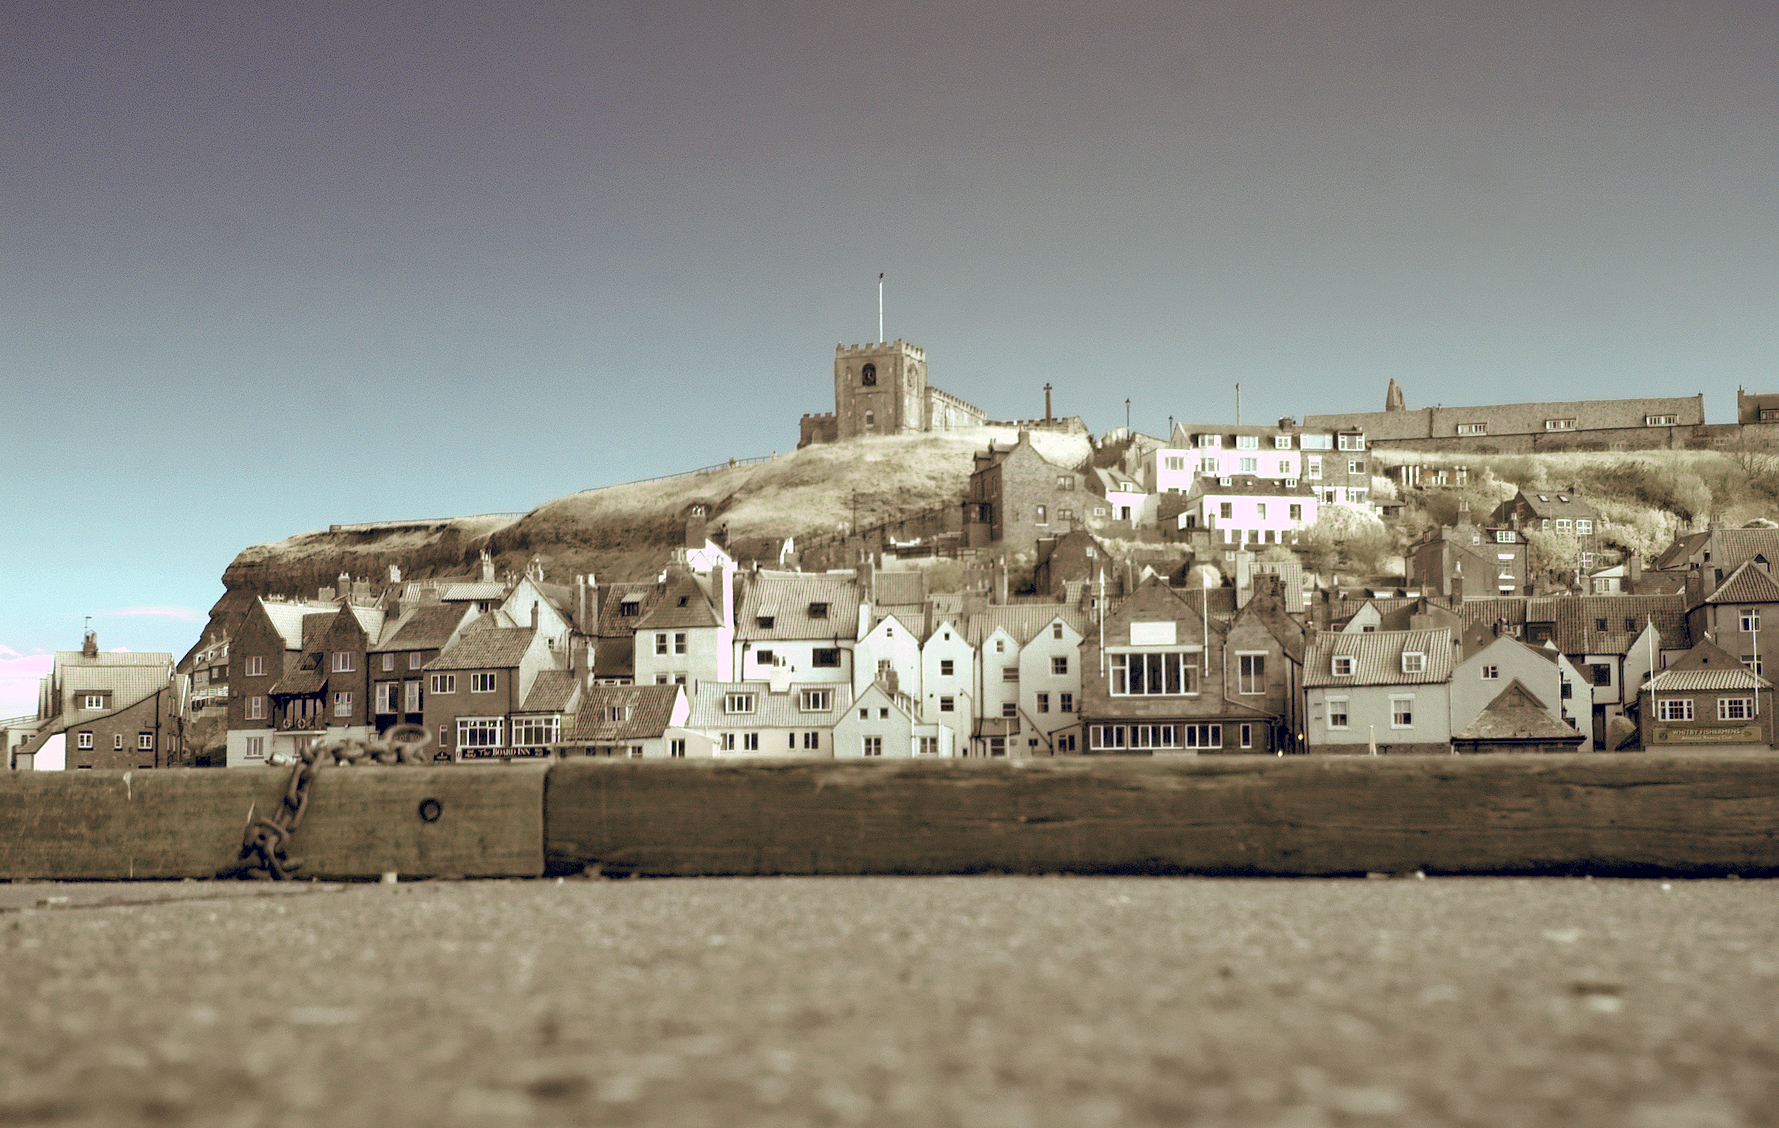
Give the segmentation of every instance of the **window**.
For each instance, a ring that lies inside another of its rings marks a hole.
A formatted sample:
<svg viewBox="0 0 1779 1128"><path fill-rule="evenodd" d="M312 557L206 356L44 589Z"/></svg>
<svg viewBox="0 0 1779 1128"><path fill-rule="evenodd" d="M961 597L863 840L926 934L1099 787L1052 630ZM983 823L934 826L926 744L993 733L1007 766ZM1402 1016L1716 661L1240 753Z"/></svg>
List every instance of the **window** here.
<svg viewBox="0 0 1779 1128"><path fill-rule="evenodd" d="M1035 523L1041 525L1048 524L1047 507L1041 504L1036 506L1036 514Z"/></svg>
<svg viewBox="0 0 1779 1128"><path fill-rule="evenodd" d="M684 758L686 754L686 743L684 739L674 739L669 742L669 756L672 758Z"/></svg>
<svg viewBox="0 0 1779 1128"><path fill-rule="evenodd" d="M1486 665L1481 668L1481 676L1482 680L1498 680L1499 676L1499 670L1497 665Z"/></svg>
<svg viewBox="0 0 1779 1128"><path fill-rule="evenodd" d="M1660 415L1646 415L1645 426L1671 426L1675 424L1677 416L1673 414L1664 414Z"/></svg>
<svg viewBox="0 0 1779 1128"><path fill-rule="evenodd" d="M332 668L333 672L350 672L354 669L353 656L352 652L335 652L333 656Z"/></svg>
<svg viewBox="0 0 1779 1128"><path fill-rule="evenodd" d="M620 603L619 612L620 617L636 617L640 610L640 597L627 597Z"/></svg>
<svg viewBox="0 0 1779 1128"><path fill-rule="evenodd" d="M455 678L453 674L431 674L430 679L430 692L434 694L449 694L455 692Z"/></svg>
<svg viewBox="0 0 1779 1128"><path fill-rule="evenodd" d="M524 717L514 719L512 744L516 747L540 747L558 742L560 729L560 717Z"/></svg>
<svg viewBox="0 0 1779 1128"><path fill-rule="evenodd" d="M1093 749L1116 749L1125 747L1125 726L1115 725L1089 725L1089 747Z"/></svg>
<svg viewBox="0 0 1779 1128"><path fill-rule="evenodd" d="M1253 740L1252 735L1253 725L1249 723L1244 723L1239 726L1239 746L1244 749L1251 749L1253 746Z"/></svg>
<svg viewBox="0 0 1779 1128"><path fill-rule="evenodd" d="M1264 522L1267 518L1267 508L1266 503L1261 502L1256 504L1257 519Z"/></svg>
<svg viewBox="0 0 1779 1128"><path fill-rule="evenodd" d="M1274 437L1274 448L1280 450L1287 450L1291 449L1291 437L1282 435Z"/></svg>
<svg viewBox="0 0 1779 1128"><path fill-rule="evenodd" d="M1069 672L1069 659L1065 656L1056 656L1052 658L1051 668L1053 676L1067 676Z"/></svg>
<svg viewBox="0 0 1779 1128"><path fill-rule="evenodd" d="M954 676L954 661L950 659L942 659L939 664L939 672L941 676L948 677Z"/></svg>
<svg viewBox="0 0 1779 1128"><path fill-rule="evenodd" d="M1244 695L1257 695L1265 693L1265 655L1261 653L1238 654L1238 693Z"/></svg>
<svg viewBox="0 0 1779 1128"><path fill-rule="evenodd" d="M1364 474L1366 471L1366 463L1364 459L1349 459L1348 464L1348 473L1354 475Z"/></svg>
<svg viewBox="0 0 1779 1128"><path fill-rule="evenodd" d="M381 655L381 669L384 671L392 671L394 668L394 653L385 653Z"/></svg>
<svg viewBox="0 0 1779 1128"><path fill-rule="evenodd" d="M749 732L743 734L742 750L747 751L753 751L757 752L759 749L759 736L758 732Z"/></svg>
<svg viewBox="0 0 1779 1128"><path fill-rule="evenodd" d="M1352 676L1354 672L1354 665L1355 659L1351 656L1337 655L1332 657L1331 670L1332 676Z"/></svg>
<svg viewBox="0 0 1779 1128"><path fill-rule="evenodd" d="M1365 439L1363 434L1341 434L1339 438L1339 449L1345 451L1365 450Z"/></svg>
<svg viewBox="0 0 1779 1128"><path fill-rule="evenodd" d="M874 429L875 423L875 413L871 410L867 410L864 419L864 425L866 430Z"/></svg>
<svg viewBox="0 0 1779 1128"><path fill-rule="evenodd" d="M264 737L249 737L246 741L245 757L251 759L260 759L264 757Z"/></svg>
<svg viewBox="0 0 1779 1128"><path fill-rule="evenodd" d="M1322 458L1319 456L1310 456L1307 461L1308 465L1305 477L1312 479L1320 479L1322 476Z"/></svg>
<svg viewBox="0 0 1779 1128"><path fill-rule="evenodd" d="M882 736L864 736L862 740L862 754L866 757L882 757Z"/></svg>
<svg viewBox="0 0 1779 1128"><path fill-rule="evenodd" d="M409 681L404 683L404 710L408 713L418 713L422 711L421 696L421 684L417 681Z"/></svg>
<svg viewBox="0 0 1779 1128"><path fill-rule="evenodd" d="M1593 686L1612 686L1612 666L1608 663L1597 663L1590 666Z"/></svg>
<svg viewBox="0 0 1779 1128"><path fill-rule="evenodd" d="M863 367L861 375L862 386L875 386L877 379L877 372L874 363L866 363Z"/></svg>
<svg viewBox="0 0 1779 1128"><path fill-rule="evenodd" d="M492 749L502 747L503 718L458 718L457 723L457 747L464 750L473 749Z"/></svg>
<svg viewBox="0 0 1779 1128"><path fill-rule="evenodd" d="M1258 462L1257 458L1244 457L1239 459L1239 472L1247 474L1257 474Z"/></svg>
<svg viewBox="0 0 1779 1128"><path fill-rule="evenodd" d="M1413 724L1413 713L1414 697L1391 697L1391 727L1396 729L1411 728Z"/></svg>
<svg viewBox="0 0 1779 1128"><path fill-rule="evenodd" d="M1189 724L1183 726L1185 738L1185 748L1221 748L1222 744L1221 724Z"/></svg>
<svg viewBox="0 0 1779 1128"><path fill-rule="evenodd" d="M1457 435L1462 436L1479 436L1487 434L1487 423L1482 423L1457 424Z"/></svg>
<svg viewBox="0 0 1779 1128"><path fill-rule="evenodd" d="M860 721L869 720L869 708L860 708L858 711Z"/></svg>
<svg viewBox="0 0 1779 1128"><path fill-rule="evenodd" d="M1258 437L1253 435L1238 435L1236 438L1236 448L1242 450L1254 450L1258 449Z"/></svg>
<svg viewBox="0 0 1779 1128"><path fill-rule="evenodd" d="M1004 653L1006 648L1006 640L1003 638L997 638L995 648L997 653Z"/></svg>
<svg viewBox="0 0 1779 1128"><path fill-rule="evenodd" d="M829 603L825 602L810 602L807 607L807 614L810 619L827 619L829 612Z"/></svg>
<svg viewBox="0 0 1779 1128"><path fill-rule="evenodd" d="M1219 470L1219 465L1217 459L1213 458L1203 458L1201 462L1200 472L1206 474L1216 474Z"/></svg>
<svg viewBox="0 0 1779 1128"><path fill-rule="evenodd" d="M1019 668L1016 666L1005 666L1003 669L1003 682L1017 682L1019 679Z"/></svg>
<svg viewBox="0 0 1779 1128"><path fill-rule="evenodd" d="M1036 712L1043 714L1049 713L1050 699L1050 694L1041 692L1036 695Z"/></svg>
<svg viewBox="0 0 1779 1128"><path fill-rule="evenodd" d="M1693 703L1691 699L1659 699L1657 703L1658 721L1691 721L1693 717Z"/></svg>
<svg viewBox="0 0 1779 1128"><path fill-rule="evenodd" d="M1758 609L1750 608L1745 608L1740 611L1740 630L1748 633L1757 632L1760 628L1760 618Z"/></svg>
<svg viewBox="0 0 1779 1128"><path fill-rule="evenodd" d="M1063 713L1073 713L1074 709L1073 694L1068 692L1059 694L1059 711Z"/></svg>
<svg viewBox="0 0 1779 1128"><path fill-rule="evenodd" d="M1753 699L1744 697L1720 697L1717 703L1719 720L1724 721L1752 719L1754 706Z"/></svg>
<svg viewBox="0 0 1779 1128"><path fill-rule="evenodd" d="M764 614L756 616L756 622L758 626L763 629L772 629L775 622L775 615Z"/></svg>
<svg viewBox="0 0 1779 1128"><path fill-rule="evenodd" d="M950 696L942 696L939 700L939 711L942 713L953 713L955 710L955 698Z"/></svg>
<svg viewBox="0 0 1779 1128"><path fill-rule="evenodd" d="M261 696L251 696L246 699L245 712L246 719L253 720L263 720L265 716L265 698Z"/></svg>
<svg viewBox="0 0 1779 1128"><path fill-rule="evenodd" d="M1072 753L1076 751L1076 738L1074 733L1065 733L1057 736L1055 746L1057 752Z"/></svg>
<svg viewBox="0 0 1779 1128"><path fill-rule="evenodd" d="M725 714L752 714L756 712L756 694L738 692L725 694Z"/></svg>
<svg viewBox="0 0 1779 1128"><path fill-rule="evenodd" d="M251 656L245 659L245 676L265 676L265 658L261 656Z"/></svg>
<svg viewBox="0 0 1779 1128"><path fill-rule="evenodd" d="M123 737L121 733L114 734L114 751L121 751L123 747Z"/></svg>
<svg viewBox="0 0 1779 1128"><path fill-rule="evenodd" d="M655 653L658 656L665 656L668 652L667 633L656 633L654 637Z"/></svg>
<svg viewBox="0 0 1779 1128"><path fill-rule="evenodd" d="M1348 698L1340 697L1327 699L1328 717L1327 722L1330 729L1346 730L1349 726Z"/></svg>
<svg viewBox="0 0 1779 1128"><path fill-rule="evenodd" d="M1572 520L1559 518L1555 522L1555 531L1559 533L1569 533L1573 531L1573 524Z"/></svg>
<svg viewBox="0 0 1779 1128"><path fill-rule="evenodd" d="M687 637L686 632L676 632L674 636L674 653L677 655L683 655L687 653Z"/></svg>
<svg viewBox="0 0 1779 1128"><path fill-rule="evenodd" d="M1062 640L1064 636L1063 624L1060 622L1052 623L1052 637L1056 640ZM1091 546L1088 553L1091 557Z"/></svg>
<svg viewBox="0 0 1779 1128"><path fill-rule="evenodd" d="M1191 655L1178 652L1122 653L1109 655L1109 664L1112 696L1191 695L1199 693L1198 670Z"/></svg>
<svg viewBox="0 0 1779 1128"><path fill-rule="evenodd" d="M805 690L800 693L800 710L804 712L825 712L832 709L832 690Z"/></svg>
<svg viewBox="0 0 1779 1128"><path fill-rule="evenodd" d="M399 691L399 683L378 683L376 687L376 696L375 709L378 714L394 714L397 710L397 699Z"/></svg>
<svg viewBox="0 0 1779 1128"><path fill-rule="evenodd" d="M1576 420L1572 417L1562 419L1548 419L1544 421L1544 426L1547 431L1565 431L1575 429Z"/></svg>
<svg viewBox="0 0 1779 1128"><path fill-rule="evenodd" d="M1517 531L1513 530L1498 530L1495 535L1496 543L1517 543ZM1511 559L1513 557L1503 553L1503 558Z"/></svg>
<svg viewBox="0 0 1779 1128"><path fill-rule="evenodd" d="M1759 653L1743 654L1741 658L1742 663L1752 671L1758 675L1763 673L1761 658Z"/></svg>
<svg viewBox="0 0 1779 1128"><path fill-rule="evenodd" d="M1574 530L1576 535L1581 536L1587 536L1592 534L1592 521L1589 519L1576 519L1574 523Z"/></svg>
<svg viewBox="0 0 1779 1128"><path fill-rule="evenodd" d="M838 668L841 664L840 656L841 652L839 648L815 648L812 652L812 666L816 668Z"/></svg>
<svg viewBox="0 0 1779 1128"><path fill-rule="evenodd" d="M621 723L630 720L632 706L620 704L605 706L605 718L608 723Z"/></svg>
<svg viewBox="0 0 1779 1128"><path fill-rule="evenodd" d="M1002 718L1013 718L1018 716L1018 709L1017 702L1010 701L1002 703Z"/></svg>
<svg viewBox="0 0 1779 1128"><path fill-rule="evenodd" d="M735 733L722 733L720 736L720 749L726 751L734 751L736 747L735 737Z"/></svg>
<svg viewBox="0 0 1779 1128"><path fill-rule="evenodd" d="M93 735L91 731L81 731L77 737L77 748L81 750L91 750L94 746L93 739Z"/></svg>
<svg viewBox="0 0 1779 1128"><path fill-rule="evenodd" d="M1233 515L1233 502L1220 502L1219 514L1220 518L1226 520L1232 519Z"/></svg>
<svg viewBox="0 0 1779 1128"><path fill-rule="evenodd" d="M1185 459L1181 456L1165 456L1164 461L1165 469L1174 472L1178 472L1183 471Z"/></svg>
<svg viewBox="0 0 1779 1128"><path fill-rule="evenodd" d="M937 755L939 750L937 737L931 737L923 736L919 738L919 755Z"/></svg>
<svg viewBox="0 0 1779 1128"><path fill-rule="evenodd" d="M471 673L470 678L470 693L494 693L496 688L496 675L491 672L486 673Z"/></svg>
<svg viewBox="0 0 1779 1128"><path fill-rule="evenodd" d="M1303 519L1302 504L1290 504L1288 511L1289 520L1294 523L1301 523Z"/></svg>
<svg viewBox="0 0 1779 1128"><path fill-rule="evenodd" d="M1416 674L1423 673L1425 669L1425 654L1418 652L1403 652L1401 661L1402 671L1406 674Z"/></svg>
<svg viewBox="0 0 1779 1128"><path fill-rule="evenodd" d="M336 691L334 695L334 716L339 717L351 717L353 709L353 694L348 691Z"/></svg>
<svg viewBox="0 0 1779 1128"><path fill-rule="evenodd" d="M446 725L440 725L438 742L441 749L449 748L449 727Z"/></svg>
<svg viewBox="0 0 1779 1128"><path fill-rule="evenodd" d="M803 749L814 751L820 749L820 731L807 731L803 733Z"/></svg>
<svg viewBox="0 0 1779 1128"><path fill-rule="evenodd" d="M418 652L412 652L408 654L408 669L413 670L420 670L422 663L422 655Z"/></svg>
<svg viewBox="0 0 1779 1128"><path fill-rule="evenodd" d="M1065 491L1074 489L1074 479L1070 476L1057 476L1057 488Z"/></svg>

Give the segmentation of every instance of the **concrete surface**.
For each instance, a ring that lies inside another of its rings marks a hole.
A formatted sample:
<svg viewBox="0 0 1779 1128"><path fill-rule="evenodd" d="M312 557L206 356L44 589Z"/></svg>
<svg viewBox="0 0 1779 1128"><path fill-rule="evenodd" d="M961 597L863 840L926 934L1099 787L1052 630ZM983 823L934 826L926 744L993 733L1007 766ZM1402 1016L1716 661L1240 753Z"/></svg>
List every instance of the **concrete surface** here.
<svg viewBox="0 0 1779 1128"><path fill-rule="evenodd" d="M1726 1128L1779 1122L1779 885L1769 881L1642 882L1568 879L1251 880L978 877L503 881L319 887L273 894L199 883L16 888L0 915L0 1124L393 1125L605 1124L1210 1125L1607 1125L1634 1128ZM154 903L81 906L101 889Z"/></svg>

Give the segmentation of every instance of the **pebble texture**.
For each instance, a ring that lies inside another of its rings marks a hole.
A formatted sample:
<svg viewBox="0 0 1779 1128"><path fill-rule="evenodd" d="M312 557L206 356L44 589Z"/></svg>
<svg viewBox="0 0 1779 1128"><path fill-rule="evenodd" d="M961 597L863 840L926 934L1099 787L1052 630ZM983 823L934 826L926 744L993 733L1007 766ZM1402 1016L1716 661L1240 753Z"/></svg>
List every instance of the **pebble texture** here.
<svg viewBox="0 0 1779 1128"><path fill-rule="evenodd" d="M1770 1124L1779 1103L1779 885L1769 881L1587 881L1570 879L1280 880L977 877L485 881L313 888L308 895L204 895L187 883L153 904L152 887L43 886L0 903L0 1124L385 1125L614 1124L707 1125L1261 1125L1582 1125L1693 1128ZM131 889L138 903L103 905L100 889Z"/></svg>

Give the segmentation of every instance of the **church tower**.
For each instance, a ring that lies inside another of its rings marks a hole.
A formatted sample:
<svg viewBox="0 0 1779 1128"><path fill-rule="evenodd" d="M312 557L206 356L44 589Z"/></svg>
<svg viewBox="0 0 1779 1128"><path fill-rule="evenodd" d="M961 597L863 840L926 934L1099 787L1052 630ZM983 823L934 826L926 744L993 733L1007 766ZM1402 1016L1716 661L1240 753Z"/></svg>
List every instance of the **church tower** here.
<svg viewBox="0 0 1779 1128"><path fill-rule="evenodd" d="M899 340L837 347L834 364L836 425L839 439L867 435L886 435L924 431L930 428L926 357L923 350Z"/></svg>

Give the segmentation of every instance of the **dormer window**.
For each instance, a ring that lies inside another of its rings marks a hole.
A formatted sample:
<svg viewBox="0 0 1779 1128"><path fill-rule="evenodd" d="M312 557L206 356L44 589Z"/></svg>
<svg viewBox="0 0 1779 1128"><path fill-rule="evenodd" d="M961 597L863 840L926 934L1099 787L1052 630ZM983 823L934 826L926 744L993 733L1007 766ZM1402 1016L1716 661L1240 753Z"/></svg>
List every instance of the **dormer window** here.
<svg viewBox="0 0 1779 1128"><path fill-rule="evenodd" d="M808 604L807 613L809 618L814 619L827 619L829 611L829 604L826 602L812 602Z"/></svg>
<svg viewBox="0 0 1779 1128"><path fill-rule="evenodd" d="M626 598L620 603L619 612L620 617L634 617L639 614L640 602L640 597L631 596Z"/></svg>
<svg viewBox="0 0 1779 1128"><path fill-rule="evenodd" d="M1333 676L1352 676L1354 672L1354 660L1353 656L1337 655L1332 658L1331 671Z"/></svg>
<svg viewBox="0 0 1779 1128"><path fill-rule="evenodd" d="M1420 652L1403 652L1402 657L1402 672L1406 674L1419 674L1425 671L1425 654Z"/></svg>
<svg viewBox="0 0 1779 1128"><path fill-rule="evenodd" d="M683 595L678 597L677 606L683 608L688 605L688 596Z"/></svg>
<svg viewBox="0 0 1779 1128"><path fill-rule="evenodd" d="M1240 435L1236 437L1237 449L1246 450L1253 450L1258 449L1258 437L1251 435Z"/></svg>
<svg viewBox="0 0 1779 1128"><path fill-rule="evenodd" d="M630 720L631 706L627 705L611 705L606 707L606 719L608 723L620 723Z"/></svg>
<svg viewBox="0 0 1779 1128"><path fill-rule="evenodd" d="M725 714L754 714L756 710L756 695L752 693L730 693L725 695Z"/></svg>
<svg viewBox="0 0 1779 1128"><path fill-rule="evenodd" d="M1274 439L1274 448L1280 450L1287 450L1291 449L1291 438L1288 436L1276 436Z"/></svg>
<svg viewBox="0 0 1779 1128"><path fill-rule="evenodd" d="M764 629L772 629L775 623L775 614L761 614L756 617L756 623L759 628Z"/></svg>

